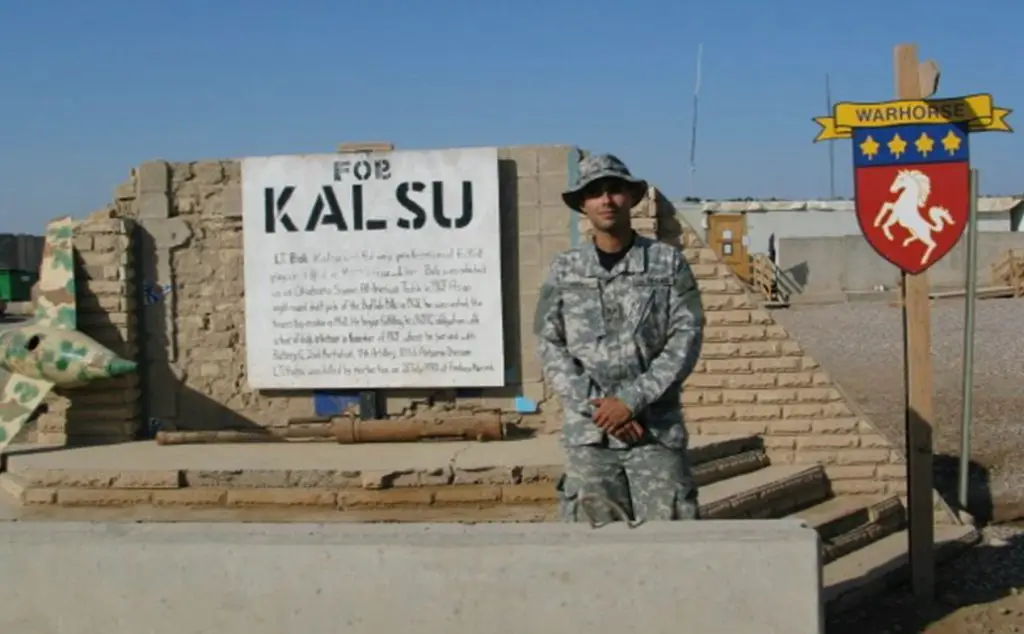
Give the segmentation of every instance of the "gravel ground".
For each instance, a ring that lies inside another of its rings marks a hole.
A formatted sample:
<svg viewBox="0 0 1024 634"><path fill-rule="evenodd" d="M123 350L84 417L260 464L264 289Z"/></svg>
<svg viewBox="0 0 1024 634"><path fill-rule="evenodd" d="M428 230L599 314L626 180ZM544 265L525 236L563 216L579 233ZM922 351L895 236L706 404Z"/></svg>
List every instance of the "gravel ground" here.
<svg viewBox="0 0 1024 634"><path fill-rule="evenodd" d="M985 526L985 544L939 570L939 603L924 614L914 611L905 590L896 591L872 604L869 610L843 615L829 623L828 634L860 634L868 632L922 632L930 634L988 634L1024 632L1024 523L1019 521L1024 515L1024 465L1016 458L1024 454L1024 398L1017 385L1024 361L1024 341L1018 316L1024 315L1024 300L997 299L977 301L976 323L970 512ZM845 304L775 311L775 317L847 392L882 433L903 448L903 352L901 311L885 302L857 302ZM955 497L957 460L960 453L961 382L964 300L949 299L932 302L932 336L934 377L936 486L951 499Z"/></svg>

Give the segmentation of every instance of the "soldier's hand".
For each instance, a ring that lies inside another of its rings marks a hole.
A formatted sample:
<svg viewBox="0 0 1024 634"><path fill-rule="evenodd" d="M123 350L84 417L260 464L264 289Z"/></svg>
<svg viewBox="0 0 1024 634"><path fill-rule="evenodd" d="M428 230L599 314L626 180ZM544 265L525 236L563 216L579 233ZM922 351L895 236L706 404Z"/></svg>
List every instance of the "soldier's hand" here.
<svg viewBox="0 0 1024 634"><path fill-rule="evenodd" d="M594 399L592 402L597 408L593 415L593 419L596 425L609 433L613 435L628 422L633 418L633 414L627 406L621 401L615 398L605 398L603 399Z"/></svg>
<svg viewBox="0 0 1024 634"><path fill-rule="evenodd" d="M642 438L644 430L642 426L635 420L631 420L626 423L619 431L611 435L622 442L631 443L639 441Z"/></svg>

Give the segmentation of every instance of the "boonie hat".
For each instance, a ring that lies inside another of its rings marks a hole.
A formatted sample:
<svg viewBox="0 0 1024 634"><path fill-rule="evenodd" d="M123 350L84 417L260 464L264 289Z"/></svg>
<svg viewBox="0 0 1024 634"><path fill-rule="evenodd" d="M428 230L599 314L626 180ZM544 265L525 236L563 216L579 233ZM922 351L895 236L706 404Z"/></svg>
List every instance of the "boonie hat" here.
<svg viewBox="0 0 1024 634"><path fill-rule="evenodd" d="M624 181L630 188L635 202L646 194L648 186L645 180L634 177L624 163L618 158L611 154L593 154L580 160L578 174L576 180L567 191L562 194L563 200L567 206L576 211L580 211L583 191L587 186L596 181L609 178Z"/></svg>

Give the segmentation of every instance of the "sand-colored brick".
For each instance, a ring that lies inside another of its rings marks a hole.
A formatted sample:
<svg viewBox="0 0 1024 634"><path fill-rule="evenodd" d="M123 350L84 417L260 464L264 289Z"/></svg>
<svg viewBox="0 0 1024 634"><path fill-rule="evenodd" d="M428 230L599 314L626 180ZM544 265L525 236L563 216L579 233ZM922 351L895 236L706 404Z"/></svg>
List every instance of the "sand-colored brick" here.
<svg viewBox="0 0 1024 634"><path fill-rule="evenodd" d="M857 448L860 444L860 436L856 435L812 435L799 436L797 443L797 449L809 449L813 450L822 449L850 449Z"/></svg>
<svg viewBox="0 0 1024 634"><path fill-rule="evenodd" d="M866 480L874 478L881 467L871 464L866 465L831 465L826 468L826 473L831 480Z"/></svg>
<svg viewBox="0 0 1024 634"><path fill-rule="evenodd" d="M508 504L528 504L532 503L556 501L558 499L555 487L550 483L540 482L516 485L512 485L501 487L502 502Z"/></svg>
<svg viewBox="0 0 1024 634"><path fill-rule="evenodd" d="M207 487L197 487L172 490L153 491L152 502L155 506L173 506L196 507L221 506L226 504L228 495L227 489L223 489Z"/></svg>
<svg viewBox="0 0 1024 634"><path fill-rule="evenodd" d="M455 486L437 489L434 494L434 503L439 504L466 504L495 503L501 500L502 494L502 487L483 485L469 485L465 486Z"/></svg>
<svg viewBox="0 0 1024 634"><path fill-rule="evenodd" d="M65 506L90 506L97 507L114 506L129 506L149 503L152 498L152 490L112 489L62 488L57 490L57 504Z"/></svg>
<svg viewBox="0 0 1024 634"><path fill-rule="evenodd" d="M279 488L247 489L231 489L227 491L226 504L232 507L263 506L274 506L287 507L291 506L306 507L331 507L335 506L338 494L333 491L312 489Z"/></svg>
<svg viewBox="0 0 1024 634"><path fill-rule="evenodd" d="M372 490L343 490L337 494L337 507L344 509L352 509L380 507L384 506L429 505L433 503L435 498L434 488L411 488Z"/></svg>

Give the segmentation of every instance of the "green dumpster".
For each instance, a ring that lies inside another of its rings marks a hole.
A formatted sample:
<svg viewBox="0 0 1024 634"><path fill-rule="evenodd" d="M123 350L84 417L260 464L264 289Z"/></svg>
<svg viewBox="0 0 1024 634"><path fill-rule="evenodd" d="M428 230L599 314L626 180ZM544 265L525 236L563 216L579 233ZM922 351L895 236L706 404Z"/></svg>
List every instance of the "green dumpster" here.
<svg viewBox="0 0 1024 634"><path fill-rule="evenodd" d="M37 275L31 272L15 270L0 270L0 298L8 302L25 302L31 300L31 290L33 285L37 279Z"/></svg>

